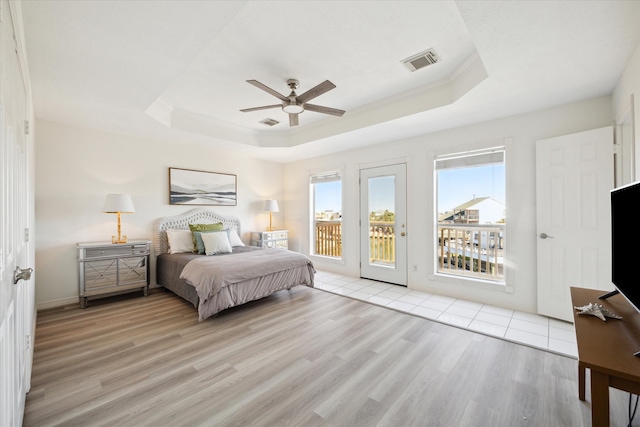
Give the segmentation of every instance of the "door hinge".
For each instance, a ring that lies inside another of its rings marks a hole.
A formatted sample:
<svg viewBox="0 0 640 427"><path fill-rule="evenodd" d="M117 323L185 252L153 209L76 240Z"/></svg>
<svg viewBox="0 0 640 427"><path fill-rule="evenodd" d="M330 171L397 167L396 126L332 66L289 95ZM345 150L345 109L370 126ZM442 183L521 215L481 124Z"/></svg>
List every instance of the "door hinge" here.
<svg viewBox="0 0 640 427"><path fill-rule="evenodd" d="M25 350L29 350L31 347L31 336L29 335L25 335Z"/></svg>
<svg viewBox="0 0 640 427"><path fill-rule="evenodd" d="M30 236L30 230L27 226L24 231L25 231L24 240L25 242L29 242Z"/></svg>
<svg viewBox="0 0 640 427"><path fill-rule="evenodd" d="M29 121L27 120L25 120L25 129L24 131L25 135L29 135Z"/></svg>

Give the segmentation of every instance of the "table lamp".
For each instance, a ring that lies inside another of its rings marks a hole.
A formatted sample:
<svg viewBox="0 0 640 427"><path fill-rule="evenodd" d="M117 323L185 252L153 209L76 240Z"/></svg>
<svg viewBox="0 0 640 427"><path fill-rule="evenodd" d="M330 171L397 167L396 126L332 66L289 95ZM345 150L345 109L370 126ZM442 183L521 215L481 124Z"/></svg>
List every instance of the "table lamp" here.
<svg viewBox="0 0 640 427"><path fill-rule="evenodd" d="M121 213L134 213L135 211L131 196L127 194L108 194L104 203L102 211L105 213L117 213L117 236L112 236L112 243L127 243L127 235L121 235Z"/></svg>
<svg viewBox="0 0 640 427"><path fill-rule="evenodd" d="M270 199L272 200L266 200L264 203L264 211L268 211L270 216L269 229L268 227L267 231L273 231L274 229L272 226L272 212L279 212L279 210L277 200Z"/></svg>

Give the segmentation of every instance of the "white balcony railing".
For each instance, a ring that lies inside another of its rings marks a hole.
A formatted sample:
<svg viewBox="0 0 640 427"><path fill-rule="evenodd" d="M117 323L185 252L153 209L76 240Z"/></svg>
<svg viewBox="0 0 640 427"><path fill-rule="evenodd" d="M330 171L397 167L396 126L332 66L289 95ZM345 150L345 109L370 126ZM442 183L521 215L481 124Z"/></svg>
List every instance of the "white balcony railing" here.
<svg viewBox="0 0 640 427"><path fill-rule="evenodd" d="M498 281L504 281L504 224L477 225L471 224L460 225L452 224L438 224L438 272Z"/></svg>
<svg viewBox="0 0 640 427"><path fill-rule="evenodd" d="M504 281L504 224L479 225L475 224L438 224L438 234L437 269L439 273L443 273L496 281ZM389 263L393 264L396 260L395 247L395 226L394 222L372 221L370 225L370 262ZM315 221L315 241L314 254L333 257L342 257L342 225L341 221Z"/></svg>

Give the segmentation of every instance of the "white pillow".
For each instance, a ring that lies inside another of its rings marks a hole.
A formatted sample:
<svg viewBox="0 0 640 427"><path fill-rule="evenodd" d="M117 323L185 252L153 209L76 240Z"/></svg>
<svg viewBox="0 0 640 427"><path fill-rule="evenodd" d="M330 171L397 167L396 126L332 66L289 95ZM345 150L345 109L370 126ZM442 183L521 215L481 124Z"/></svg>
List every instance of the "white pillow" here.
<svg viewBox="0 0 640 427"><path fill-rule="evenodd" d="M190 254L194 250L192 234L190 230L176 229L167 229L166 233L169 245L169 253L171 254L189 252Z"/></svg>
<svg viewBox="0 0 640 427"><path fill-rule="evenodd" d="M229 231L229 237L230 243L232 247L242 246L246 246L245 245L239 236L236 228L231 228L227 230Z"/></svg>
<svg viewBox="0 0 640 427"><path fill-rule="evenodd" d="M232 248L228 236L227 232L210 232L208 233L202 233L201 235L203 242L205 246L205 255L214 255L222 253L232 253Z"/></svg>

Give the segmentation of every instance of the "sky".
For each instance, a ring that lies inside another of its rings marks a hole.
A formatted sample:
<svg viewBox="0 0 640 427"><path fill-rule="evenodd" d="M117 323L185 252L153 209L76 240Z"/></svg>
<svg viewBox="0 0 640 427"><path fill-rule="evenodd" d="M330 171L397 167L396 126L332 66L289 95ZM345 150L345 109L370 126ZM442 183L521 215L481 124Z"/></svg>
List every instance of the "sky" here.
<svg viewBox="0 0 640 427"><path fill-rule="evenodd" d="M451 211L454 207L473 199L474 197L491 197L505 204L505 181L504 164L498 165L443 170L439 171L437 183L438 187L438 212Z"/></svg>
<svg viewBox="0 0 640 427"><path fill-rule="evenodd" d="M438 172L438 210L442 212L451 210L455 207L476 197L491 197L505 204L505 180L504 165L497 165L443 170ZM329 210L338 211L342 210L341 182L331 182L316 185L316 211L320 212ZM393 206L393 179L375 178L371 185L370 192L370 211L382 211Z"/></svg>
<svg viewBox="0 0 640 427"><path fill-rule="evenodd" d="M342 196L341 192L342 184L341 180L335 182L331 182L319 184L315 184L315 194L316 198L315 203L315 212L332 211L336 212L342 210L341 204L342 200Z"/></svg>

